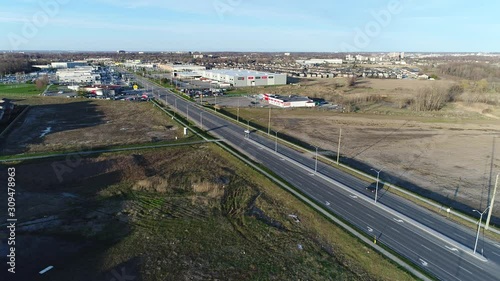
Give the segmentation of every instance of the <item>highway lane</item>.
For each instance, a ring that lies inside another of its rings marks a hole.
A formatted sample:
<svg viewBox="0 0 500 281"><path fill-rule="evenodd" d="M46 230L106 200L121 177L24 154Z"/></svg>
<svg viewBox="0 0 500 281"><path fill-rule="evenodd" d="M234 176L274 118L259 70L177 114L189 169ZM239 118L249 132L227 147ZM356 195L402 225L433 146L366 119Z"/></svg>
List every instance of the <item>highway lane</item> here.
<svg viewBox="0 0 500 281"><path fill-rule="evenodd" d="M410 217L421 224L431 228L469 248L472 250L475 242L476 232L446 219L430 211L415 204L409 202L405 199L391 193L379 189L379 197L378 202ZM369 191L367 193L366 188L369 184L361 180L322 163L318 161L318 172L350 187L373 198L375 194ZM315 162L313 154L298 154L293 150L284 146L280 146L278 152L291 158L312 169L314 169ZM483 253L485 257L500 264L500 257L498 254L498 249L492 241L488 239L483 238L478 245L478 251ZM271 149L274 150L275 145L274 141L260 136L255 135L251 138Z"/></svg>
<svg viewBox="0 0 500 281"><path fill-rule="evenodd" d="M371 235L375 233L379 237L378 241L382 242L423 269L444 280L500 280L500 268L497 261L491 259L485 262L475 258L461 250L445 243L440 239L408 223L396 221L393 214L387 212L372 204L367 204L358 198L351 198L352 194L343 194L344 190L335 187L330 182L326 182L316 176L312 177L302 168L285 160L281 160L280 156L262 148L260 149L244 137L244 128L206 111L203 115L203 122L205 127L226 140L232 146L241 150L263 164L308 195L360 229ZM161 98L166 97L169 104L173 105L177 104L177 108L185 114L189 103L165 90L157 90ZM280 146L280 151L309 167L314 167L314 159ZM334 174L332 178L339 179L345 184L356 189L363 189L366 184L345 174L338 176ZM470 234L470 230L464 233L464 229L438 217L434 220L442 219L437 223L438 228L445 223L455 230L466 239ZM252 134L250 138L274 149L274 141ZM190 117L197 117L202 110L193 105L189 105ZM320 163L319 170L324 174L331 173L332 168ZM403 200L396 202L405 208L417 208L411 203ZM384 195L380 202L384 204L390 204L389 196ZM426 219L430 219L424 210L419 210L420 214L425 214ZM198 118L193 118L196 122L200 122ZM405 214L413 218L406 210ZM499 249L492 244L492 248Z"/></svg>
<svg viewBox="0 0 500 281"><path fill-rule="evenodd" d="M304 176L296 166L286 161L277 160L269 154L263 154L263 165L281 166L286 171L277 173L286 180L293 183L301 190L319 203L329 203L327 207L343 218L369 235L377 236L377 240L394 249L402 255L427 271L436 275L444 280L469 280L475 276L483 280L495 280L497 271L493 266L488 272L484 272L483 262L473 259L470 263L463 261L460 256L464 253L452 251L445 247L454 248L438 239L427 239L428 233L418 229L416 230L406 222L396 222L401 219L390 214L381 214L373 203L351 197L354 193L343 192L331 187L331 184L313 175ZM252 153L259 153L258 149ZM466 263L465 267L459 263ZM426 245L427 249L421 246ZM422 264L423 260L427 265Z"/></svg>

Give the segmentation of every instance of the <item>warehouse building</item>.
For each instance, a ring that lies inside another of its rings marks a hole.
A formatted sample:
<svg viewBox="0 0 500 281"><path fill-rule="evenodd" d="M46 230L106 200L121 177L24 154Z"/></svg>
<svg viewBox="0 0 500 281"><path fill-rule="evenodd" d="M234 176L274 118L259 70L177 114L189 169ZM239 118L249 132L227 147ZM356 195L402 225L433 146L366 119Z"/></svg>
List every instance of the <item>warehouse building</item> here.
<svg viewBox="0 0 500 281"><path fill-rule="evenodd" d="M65 69L59 69L56 73L57 79L58 77L59 82L64 83L72 83L95 84L101 84L101 76L96 67L90 66L86 66L84 67L80 67Z"/></svg>
<svg viewBox="0 0 500 281"><path fill-rule="evenodd" d="M287 74L281 74L261 72L257 71L240 69L213 69L211 70L197 71L201 76L208 79L220 82L229 84L234 87L262 86L277 85L287 85Z"/></svg>
<svg viewBox="0 0 500 281"><path fill-rule="evenodd" d="M312 100L307 97L295 96L283 96L277 95L265 94L263 98L264 100L268 101L270 105L273 105L284 108L303 107L315 107L316 103Z"/></svg>
<svg viewBox="0 0 500 281"><path fill-rule="evenodd" d="M206 70L206 67L204 66L194 65L174 64L162 64L158 65L158 67L163 70L170 72L191 72L202 71Z"/></svg>

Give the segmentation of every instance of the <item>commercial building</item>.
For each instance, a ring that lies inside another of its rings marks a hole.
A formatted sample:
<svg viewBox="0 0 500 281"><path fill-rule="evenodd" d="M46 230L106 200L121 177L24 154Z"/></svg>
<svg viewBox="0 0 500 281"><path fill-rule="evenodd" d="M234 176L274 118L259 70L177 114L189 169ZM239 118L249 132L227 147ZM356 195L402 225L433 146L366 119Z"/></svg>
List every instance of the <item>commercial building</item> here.
<svg viewBox="0 0 500 281"><path fill-rule="evenodd" d="M197 72L204 78L228 84L234 87L263 86L276 85L287 85L287 75L285 74L269 73L250 70L240 69L214 69L210 70L199 71Z"/></svg>
<svg viewBox="0 0 500 281"><path fill-rule="evenodd" d="M304 65L314 65L319 64L317 65L326 64L342 64L344 60L340 59L310 59L308 60L296 60L297 63Z"/></svg>
<svg viewBox="0 0 500 281"><path fill-rule="evenodd" d="M204 66L193 65L173 64L161 64L157 66L163 70L171 72L193 72L206 70L206 67Z"/></svg>
<svg viewBox="0 0 500 281"><path fill-rule="evenodd" d="M59 81L63 83L73 83L96 84L101 84L101 76L96 67L88 66L83 67L79 67L66 69L61 69L57 70L56 75Z"/></svg>
<svg viewBox="0 0 500 281"><path fill-rule="evenodd" d="M301 107L315 107L316 103L312 100L307 97L295 96L285 96L275 95L265 94L263 98L265 100L269 102L269 104L284 108Z"/></svg>
<svg viewBox="0 0 500 281"><path fill-rule="evenodd" d="M73 62L52 62L51 64L51 68L60 69L76 68L77 67L87 66L89 64L85 61L77 61Z"/></svg>

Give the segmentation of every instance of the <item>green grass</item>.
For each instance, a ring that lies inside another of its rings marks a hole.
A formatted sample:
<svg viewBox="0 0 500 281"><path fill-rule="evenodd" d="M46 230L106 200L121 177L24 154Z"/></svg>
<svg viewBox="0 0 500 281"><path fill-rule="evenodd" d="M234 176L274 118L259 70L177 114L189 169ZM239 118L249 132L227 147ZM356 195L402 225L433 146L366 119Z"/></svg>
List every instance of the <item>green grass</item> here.
<svg viewBox="0 0 500 281"><path fill-rule="evenodd" d="M4 95L8 97L27 97L40 94L45 90L45 86L42 90L37 89L35 84L10 84L6 85L0 85L0 95Z"/></svg>

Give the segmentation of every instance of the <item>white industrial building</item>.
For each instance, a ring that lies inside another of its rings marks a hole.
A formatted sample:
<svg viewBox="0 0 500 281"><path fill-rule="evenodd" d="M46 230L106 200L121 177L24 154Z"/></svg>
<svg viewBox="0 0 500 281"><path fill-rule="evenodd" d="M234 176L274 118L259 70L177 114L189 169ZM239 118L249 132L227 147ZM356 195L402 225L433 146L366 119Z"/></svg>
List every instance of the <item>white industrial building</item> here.
<svg viewBox="0 0 500 281"><path fill-rule="evenodd" d="M308 60L296 60L297 63L303 65L307 65L324 64L342 64L344 60L340 59L310 59Z"/></svg>
<svg viewBox="0 0 500 281"><path fill-rule="evenodd" d="M220 82L229 84L234 87L262 86L275 85L287 85L287 75L285 74L269 73L250 70L240 69L213 69L211 70L197 71L201 76L208 79Z"/></svg>
<svg viewBox="0 0 500 281"><path fill-rule="evenodd" d="M59 69L56 73L57 79L58 77L59 82L66 83L73 83L96 84L101 84L101 77L96 67L90 66L79 67L66 69Z"/></svg>
<svg viewBox="0 0 500 281"><path fill-rule="evenodd" d="M178 64L180 65L174 64L160 64L158 67L163 70L165 70L171 72L193 72L206 70L206 68L205 66L193 65L188 65Z"/></svg>
<svg viewBox="0 0 500 281"><path fill-rule="evenodd" d="M60 69L74 68L77 67L86 66L89 64L85 61L76 61L72 62L52 62L51 64L51 68Z"/></svg>
<svg viewBox="0 0 500 281"><path fill-rule="evenodd" d="M264 100L268 101L270 105L273 105L284 108L301 107L315 107L316 103L312 100L307 97L295 96L285 96L275 95L265 94L263 98Z"/></svg>

